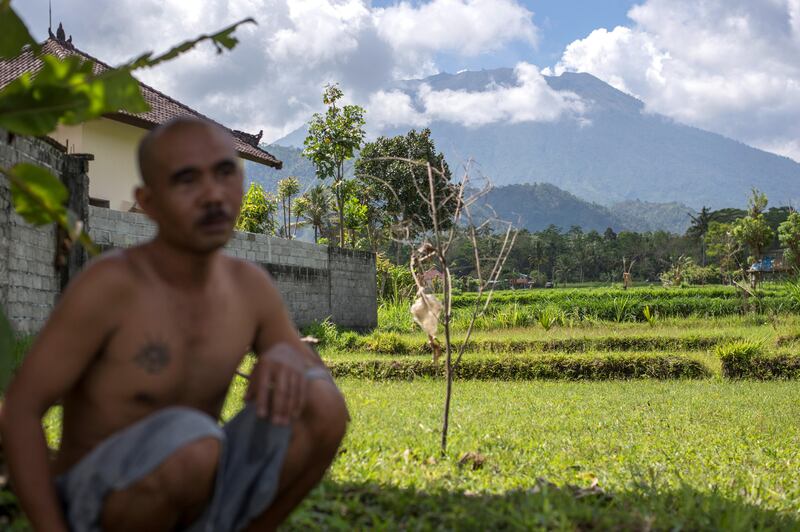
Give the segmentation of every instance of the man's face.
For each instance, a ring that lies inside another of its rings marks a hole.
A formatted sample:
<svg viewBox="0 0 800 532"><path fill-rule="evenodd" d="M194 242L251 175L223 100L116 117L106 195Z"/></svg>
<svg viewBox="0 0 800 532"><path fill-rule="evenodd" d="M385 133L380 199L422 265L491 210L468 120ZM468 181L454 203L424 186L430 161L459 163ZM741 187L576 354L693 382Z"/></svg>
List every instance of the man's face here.
<svg viewBox="0 0 800 532"><path fill-rule="evenodd" d="M231 137L219 129L202 124L188 124L164 132L155 139L151 153L149 182L137 190L137 199L140 205L158 225L160 237L174 245L197 252L210 252L224 246L230 238L241 206L243 191L243 173L238 160Z"/></svg>

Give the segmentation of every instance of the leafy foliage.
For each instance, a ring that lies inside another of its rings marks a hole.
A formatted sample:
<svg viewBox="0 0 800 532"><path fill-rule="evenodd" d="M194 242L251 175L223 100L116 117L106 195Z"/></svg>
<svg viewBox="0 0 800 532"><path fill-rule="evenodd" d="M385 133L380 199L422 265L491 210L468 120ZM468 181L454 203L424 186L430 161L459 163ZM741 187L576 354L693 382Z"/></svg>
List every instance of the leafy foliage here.
<svg viewBox="0 0 800 532"><path fill-rule="evenodd" d="M788 217L786 221L780 224L778 228L778 234L781 245L785 248L784 259L787 265L793 268L800 269L800 213L796 212L792 212Z"/></svg>
<svg viewBox="0 0 800 532"><path fill-rule="evenodd" d="M236 224L236 229L247 232L269 234L274 234L277 226L274 217L277 211L277 202L271 194L265 192L259 184L252 182L244 197L239 215Z"/></svg>
<svg viewBox="0 0 800 532"><path fill-rule="evenodd" d="M406 134L393 137L380 137L374 141L365 144L355 165L356 178L365 192L370 210L369 216L373 224L385 227L396 224L408 229L412 238L419 231L432 227L431 211L426 199L429 195L429 176L427 164L439 171L433 173L434 188L438 206L437 215L441 228L445 230L449 228L455 207L455 201L445 202L446 198L454 193L450 169L441 152L437 152L429 128L419 132L412 130Z"/></svg>
<svg viewBox="0 0 800 532"><path fill-rule="evenodd" d="M364 136L364 109L356 105L345 105L340 107L337 103L344 95L338 85L327 85L323 94L323 102L328 108L325 114L315 113L309 124L309 131L304 143L305 148L303 154L314 164L319 179L333 179L332 187L339 219L339 246L344 246L344 207L346 196L342 183L344 179L344 166L346 161L353 158L355 153L361 146Z"/></svg>

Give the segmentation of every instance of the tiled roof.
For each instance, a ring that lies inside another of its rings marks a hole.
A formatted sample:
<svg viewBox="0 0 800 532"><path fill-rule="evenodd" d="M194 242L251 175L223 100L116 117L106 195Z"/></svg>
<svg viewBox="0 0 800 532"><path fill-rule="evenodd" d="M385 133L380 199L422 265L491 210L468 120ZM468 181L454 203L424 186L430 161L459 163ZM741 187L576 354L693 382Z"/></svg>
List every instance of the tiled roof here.
<svg viewBox="0 0 800 532"><path fill-rule="evenodd" d="M175 117L186 115L199 117L207 120L211 119L161 92L145 84L140 82L141 91L150 108L147 113L134 114L123 111L106 115L111 119L123 122L146 129L150 129ZM283 163L257 145L262 133L254 135L227 128L234 137L237 152L243 158L279 169ZM25 72L37 72L43 63L29 50L12 60L4 61L0 60L0 90ZM64 41L51 37L42 44L42 53L51 54L63 59L70 55L76 55L94 62L98 71L110 68L107 64L73 47L70 41Z"/></svg>

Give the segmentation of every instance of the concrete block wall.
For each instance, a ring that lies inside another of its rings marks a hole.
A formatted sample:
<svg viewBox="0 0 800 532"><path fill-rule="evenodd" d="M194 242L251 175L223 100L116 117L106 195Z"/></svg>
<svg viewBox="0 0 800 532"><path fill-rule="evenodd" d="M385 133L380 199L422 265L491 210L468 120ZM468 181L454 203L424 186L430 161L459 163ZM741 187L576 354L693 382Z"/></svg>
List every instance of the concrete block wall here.
<svg viewBox="0 0 800 532"><path fill-rule="evenodd" d="M341 326L358 329L369 329L377 326L377 307L376 268L375 255L368 252L330 247L328 251L328 257L330 276L332 321Z"/></svg>
<svg viewBox="0 0 800 532"><path fill-rule="evenodd" d="M377 303L374 254L328 248L311 243L285 239L258 234L236 232L225 250L233 256L260 264L272 275L297 325L302 326L330 317L333 322L346 327L366 329L377 326ZM155 225L142 214L116 211L91 206L89 210L90 236L104 249L129 247L152 238L155 233Z"/></svg>
<svg viewBox="0 0 800 532"><path fill-rule="evenodd" d="M16 330L25 334L34 332L42 326L60 293L60 274L55 265L56 231L54 224L34 228L15 213L11 201L10 185L5 176L0 175L0 304ZM7 135L6 131L0 130L0 165L9 167L21 162L26 162L45 167L57 175L61 175L67 156L55 146L41 139Z"/></svg>

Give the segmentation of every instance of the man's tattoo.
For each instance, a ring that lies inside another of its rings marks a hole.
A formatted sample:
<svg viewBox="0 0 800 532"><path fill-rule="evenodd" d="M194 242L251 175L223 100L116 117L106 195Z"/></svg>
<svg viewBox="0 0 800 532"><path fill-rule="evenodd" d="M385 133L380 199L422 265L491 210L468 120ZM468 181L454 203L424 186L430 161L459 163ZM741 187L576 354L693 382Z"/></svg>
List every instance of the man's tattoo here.
<svg viewBox="0 0 800 532"><path fill-rule="evenodd" d="M147 373L154 374L158 373L164 369L170 362L170 354L166 344L158 341L150 341L142 348L134 358L135 363L144 369Z"/></svg>

